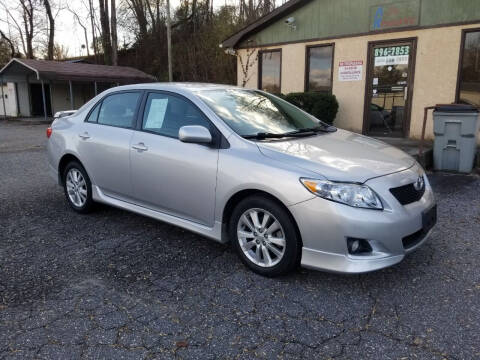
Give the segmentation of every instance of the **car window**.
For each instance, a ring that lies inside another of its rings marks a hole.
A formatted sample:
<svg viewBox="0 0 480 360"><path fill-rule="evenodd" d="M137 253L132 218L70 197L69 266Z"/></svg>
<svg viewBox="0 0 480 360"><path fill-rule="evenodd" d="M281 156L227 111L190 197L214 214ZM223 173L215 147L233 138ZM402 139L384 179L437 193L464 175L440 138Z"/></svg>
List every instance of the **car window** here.
<svg viewBox="0 0 480 360"><path fill-rule="evenodd" d="M91 111L86 121L89 122L96 123L97 121L98 115L100 108L101 104L97 104L94 109L95 110Z"/></svg>
<svg viewBox="0 0 480 360"><path fill-rule="evenodd" d="M190 125L200 125L210 129L211 125L202 113L192 104L186 100L176 96L160 93L150 93L147 99L143 118L142 129L171 137L178 138L178 134L180 127Z"/></svg>
<svg viewBox="0 0 480 360"><path fill-rule="evenodd" d="M104 99L101 105L98 117L98 123L101 124L127 128L132 126L137 104L141 94L137 92L127 92L125 93L121 93L113 94Z"/></svg>

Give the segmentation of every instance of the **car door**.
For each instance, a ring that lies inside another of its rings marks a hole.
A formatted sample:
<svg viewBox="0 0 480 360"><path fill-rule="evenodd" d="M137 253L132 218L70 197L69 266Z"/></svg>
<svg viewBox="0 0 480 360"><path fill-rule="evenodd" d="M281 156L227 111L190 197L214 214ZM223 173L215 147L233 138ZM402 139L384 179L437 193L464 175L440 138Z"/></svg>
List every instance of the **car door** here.
<svg viewBox="0 0 480 360"><path fill-rule="evenodd" d="M110 94L92 109L86 120L81 126L78 135L79 142L78 151L81 159L94 184L98 186L105 195L125 200L131 198L133 194L130 172L130 144L142 93L138 91L128 91Z"/></svg>
<svg viewBox="0 0 480 360"><path fill-rule="evenodd" d="M181 142L178 138L179 128L186 125L199 125L207 127L211 132L215 143L219 135L218 131L198 108L187 99L179 95L163 92L150 92L146 98L140 128L134 133L131 144L131 164L134 193L136 201L149 208L209 226L213 226L214 220L215 196L216 179L217 175L218 147L211 144L197 144Z"/></svg>

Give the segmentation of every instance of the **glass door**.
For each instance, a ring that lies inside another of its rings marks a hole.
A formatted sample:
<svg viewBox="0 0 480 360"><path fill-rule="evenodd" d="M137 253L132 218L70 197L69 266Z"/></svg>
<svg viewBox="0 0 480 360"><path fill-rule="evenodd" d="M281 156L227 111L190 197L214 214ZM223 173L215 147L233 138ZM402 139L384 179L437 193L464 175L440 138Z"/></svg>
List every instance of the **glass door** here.
<svg viewBox="0 0 480 360"><path fill-rule="evenodd" d="M372 44L369 49L369 68L367 80L366 109L365 125L366 133L373 136L406 137L407 133L407 127L409 123L411 95L412 94L411 87L413 84L413 68L412 64L414 45L413 41L405 42Z"/></svg>

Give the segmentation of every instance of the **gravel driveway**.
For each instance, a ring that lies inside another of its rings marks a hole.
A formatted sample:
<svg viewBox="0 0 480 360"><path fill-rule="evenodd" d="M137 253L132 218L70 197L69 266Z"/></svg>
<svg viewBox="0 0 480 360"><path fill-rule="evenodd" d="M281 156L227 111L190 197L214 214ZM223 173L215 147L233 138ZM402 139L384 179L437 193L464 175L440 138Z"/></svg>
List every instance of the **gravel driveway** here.
<svg viewBox="0 0 480 360"><path fill-rule="evenodd" d="M221 245L184 230L140 216L104 206L91 215L78 215L69 209L61 189L46 174L45 125L18 125L13 122L0 122L0 359L23 358L54 359L188 359L237 359L266 358L270 359L317 358L380 359L465 359L480 358L480 177L435 174L430 176L439 203L439 222L430 241L395 267L369 274L345 276L301 269L288 276L275 279L263 278L247 270L228 246Z"/></svg>

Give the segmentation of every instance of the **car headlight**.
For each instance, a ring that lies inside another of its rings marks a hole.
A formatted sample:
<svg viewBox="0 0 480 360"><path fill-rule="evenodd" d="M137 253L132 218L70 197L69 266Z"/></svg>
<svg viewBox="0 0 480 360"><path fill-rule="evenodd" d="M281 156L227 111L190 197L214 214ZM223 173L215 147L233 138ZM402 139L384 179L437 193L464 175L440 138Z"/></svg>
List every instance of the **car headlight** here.
<svg viewBox="0 0 480 360"><path fill-rule="evenodd" d="M348 183L334 182L326 180L320 180L301 178L300 181L309 191L316 195L325 199L348 205L354 207L382 210L383 208L382 202L372 189L366 185Z"/></svg>

